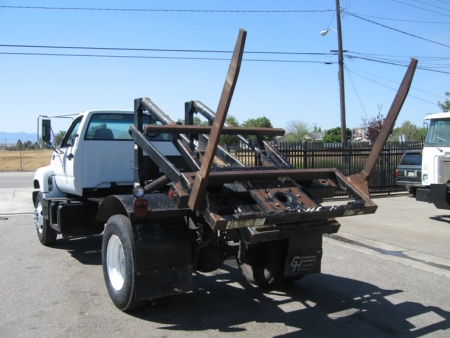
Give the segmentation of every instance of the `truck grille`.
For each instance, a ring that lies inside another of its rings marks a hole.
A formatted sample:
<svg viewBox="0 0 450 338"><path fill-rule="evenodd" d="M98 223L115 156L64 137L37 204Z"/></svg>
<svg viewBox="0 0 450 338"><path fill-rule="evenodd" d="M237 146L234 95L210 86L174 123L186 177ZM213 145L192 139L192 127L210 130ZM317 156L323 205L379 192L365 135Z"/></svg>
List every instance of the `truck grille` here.
<svg viewBox="0 0 450 338"><path fill-rule="evenodd" d="M450 158L448 157L441 157L439 163L438 182L439 184L445 183L450 180Z"/></svg>

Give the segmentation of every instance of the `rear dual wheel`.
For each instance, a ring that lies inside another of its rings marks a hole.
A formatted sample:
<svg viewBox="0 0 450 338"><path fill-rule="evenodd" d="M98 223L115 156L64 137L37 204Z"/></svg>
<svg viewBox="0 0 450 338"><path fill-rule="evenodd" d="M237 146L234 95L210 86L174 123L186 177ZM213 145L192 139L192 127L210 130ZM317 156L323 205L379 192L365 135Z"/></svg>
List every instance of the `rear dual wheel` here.
<svg viewBox="0 0 450 338"><path fill-rule="evenodd" d="M172 302L176 297L176 295L162 297L149 300L136 300L135 295L136 289L135 252L134 237L131 225L131 221L126 216L120 215L113 215L107 222L103 236L102 249L102 261L105 283L110 297L116 307L123 311L131 311L143 307L149 303L152 306L160 306Z"/></svg>
<svg viewBox="0 0 450 338"><path fill-rule="evenodd" d="M285 260L287 252L288 240L278 240L276 241L260 242L254 245L241 245L239 250L246 250L245 255L247 261L244 262L237 261L241 272L248 282L259 287L273 287L285 283L293 282L302 278L304 275L284 277Z"/></svg>
<svg viewBox="0 0 450 338"><path fill-rule="evenodd" d="M104 277L106 286L111 299L116 307L123 311L128 311L142 307L147 304L147 300L135 300L135 253L133 234L130 220L126 217L122 215L113 215L107 222L103 237L102 248L102 260Z"/></svg>

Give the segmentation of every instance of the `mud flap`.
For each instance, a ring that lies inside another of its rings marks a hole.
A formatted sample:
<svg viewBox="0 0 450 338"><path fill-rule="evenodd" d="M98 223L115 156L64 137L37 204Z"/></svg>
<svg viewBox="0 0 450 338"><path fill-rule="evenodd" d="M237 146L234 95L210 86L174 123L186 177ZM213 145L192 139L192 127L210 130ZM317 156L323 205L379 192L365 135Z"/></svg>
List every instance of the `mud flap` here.
<svg viewBox="0 0 450 338"><path fill-rule="evenodd" d="M447 185L445 184L431 184L430 187L430 201L434 204L436 208L441 209L450 209L450 198L449 189Z"/></svg>
<svg viewBox="0 0 450 338"><path fill-rule="evenodd" d="M136 300L145 299L152 299L184 293L192 290L192 275L191 252L188 228L183 217L175 217L171 218L147 219L140 221L134 221L132 225L133 229L135 244L136 269L135 284L136 285L135 294Z"/></svg>
<svg viewBox="0 0 450 338"><path fill-rule="evenodd" d="M322 249L322 234L313 236L294 238L289 239L289 247L285 263L284 273L285 277L302 275L316 273L320 273L321 269Z"/></svg>

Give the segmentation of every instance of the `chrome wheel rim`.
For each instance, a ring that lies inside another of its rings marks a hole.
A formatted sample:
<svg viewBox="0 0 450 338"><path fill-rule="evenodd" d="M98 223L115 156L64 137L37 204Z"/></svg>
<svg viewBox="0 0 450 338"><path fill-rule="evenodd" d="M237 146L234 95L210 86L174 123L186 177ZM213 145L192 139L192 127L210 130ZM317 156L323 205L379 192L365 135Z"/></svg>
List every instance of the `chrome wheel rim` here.
<svg viewBox="0 0 450 338"><path fill-rule="evenodd" d="M120 240L117 235L112 235L108 241L107 250L107 268L108 276L112 286L116 291L120 291L124 285L125 277L125 257L122 244Z"/></svg>
<svg viewBox="0 0 450 338"><path fill-rule="evenodd" d="M42 234L43 231L44 221L42 214L42 205L39 201L37 207L36 205L35 216L35 225L39 233Z"/></svg>

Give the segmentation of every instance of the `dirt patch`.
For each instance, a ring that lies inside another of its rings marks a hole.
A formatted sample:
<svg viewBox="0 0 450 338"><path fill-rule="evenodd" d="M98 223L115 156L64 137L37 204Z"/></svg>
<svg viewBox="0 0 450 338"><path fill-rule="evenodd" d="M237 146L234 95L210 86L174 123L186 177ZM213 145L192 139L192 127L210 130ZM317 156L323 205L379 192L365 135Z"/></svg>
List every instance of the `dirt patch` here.
<svg viewBox="0 0 450 338"><path fill-rule="evenodd" d="M32 171L49 164L53 150L44 149L40 150L34 150L14 151L10 151L4 150L0 151L0 171Z"/></svg>

